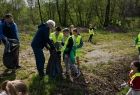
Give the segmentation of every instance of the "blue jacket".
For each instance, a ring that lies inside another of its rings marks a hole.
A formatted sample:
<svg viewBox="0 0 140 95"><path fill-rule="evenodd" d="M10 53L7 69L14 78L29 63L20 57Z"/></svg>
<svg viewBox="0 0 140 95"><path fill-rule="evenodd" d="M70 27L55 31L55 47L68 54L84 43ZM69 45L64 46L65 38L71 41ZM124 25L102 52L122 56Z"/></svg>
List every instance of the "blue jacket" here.
<svg viewBox="0 0 140 95"><path fill-rule="evenodd" d="M0 39L1 41L4 37L3 32L3 24L1 20L0 23Z"/></svg>
<svg viewBox="0 0 140 95"><path fill-rule="evenodd" d="M3 39L5 37L12 39L15 39L19 41L18 29L16 23L12 23L8 24L5 22L1 20L0 23L0 39Z"/></svg>
<svg viewBox="0 0 140 95"><path fill-rule="evenodd" d="M39 48L43 49L48 43L51 49L55 49L55 48L52 42L49 37L50 32L49 34L50 30L49 28L46 24L42 24L38 26L38 30L34 37L32 42L31 45L33 48Z"/></svg>
<svg viewBox="0 0 140 95"><path fill-rule="evenodd" d="M4 22L3 25L3 35L7 37L8 38L12 39L16 39L19 40L18 29L16 23L12 23L8 24Z"/></svg>

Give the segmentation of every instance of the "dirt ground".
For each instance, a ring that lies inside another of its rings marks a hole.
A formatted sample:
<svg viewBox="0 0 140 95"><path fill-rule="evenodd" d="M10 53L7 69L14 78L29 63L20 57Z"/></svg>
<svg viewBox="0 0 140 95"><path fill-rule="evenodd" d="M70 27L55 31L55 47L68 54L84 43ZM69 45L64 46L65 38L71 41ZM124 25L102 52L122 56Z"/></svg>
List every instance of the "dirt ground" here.
<svg viewBox="0 0 140 95"><path fill-rule="evenodd" d="M101 43L97 43L96 45L86 42L85 42L83 47L84 55L82 55L81 60L81 67L80 65L81 73L82 73L80 77L77 79L76 79L74 83L66 83L56 85L59 87L51 94L56 95L72 95L75 91L76 93L76 89L80 89L82 91L80 95L114 95L121 90L120 85L122 83L128 79L127 74L129 70L129 65L131 61L137 58L136 56L130 54L132 53L130 52L125 53L125 51L128 51L131 47L126 46L123 41L110 41L107 43L103 42ZM22 67L21 69L17 70L16 74L15 79L20 79L25 80L28 84L28 81L30 81L32 77L32 74L34 74L37 72L36 69L34 55L32 51L31 47L27 47L25 50L21 50L20 53L20 63ZM1 61L0 66L0 74L2 74L5 68ZM47 63L49 52L45 50L46 62ZM11 78L0 76L1 81L7 79L11 79ZM3 51L3 47L1 45L0 51ZM121 46L126 48L121 49L121 48L118 47ZM134 49L133 49L132 52L136 50ZM2 52L0 52L1 54L2 56ZM0 58L1 60L2 58L2 57ZM130 56L125 56L128 55Z"/></svg>

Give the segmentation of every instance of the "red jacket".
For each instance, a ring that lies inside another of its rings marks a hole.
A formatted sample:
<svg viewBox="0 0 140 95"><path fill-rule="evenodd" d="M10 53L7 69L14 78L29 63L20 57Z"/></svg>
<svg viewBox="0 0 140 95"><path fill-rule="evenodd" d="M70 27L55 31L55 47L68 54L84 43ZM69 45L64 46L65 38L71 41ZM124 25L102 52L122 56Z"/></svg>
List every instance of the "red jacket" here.
<svg viewBox="0 0 140 95"><path fill-rule="evenodd" d="M137 77L132 77L130 81L129 80L129 84L132 88L133 89L137 91L138 89L140 92L140 76L135 76Z"/></svg>

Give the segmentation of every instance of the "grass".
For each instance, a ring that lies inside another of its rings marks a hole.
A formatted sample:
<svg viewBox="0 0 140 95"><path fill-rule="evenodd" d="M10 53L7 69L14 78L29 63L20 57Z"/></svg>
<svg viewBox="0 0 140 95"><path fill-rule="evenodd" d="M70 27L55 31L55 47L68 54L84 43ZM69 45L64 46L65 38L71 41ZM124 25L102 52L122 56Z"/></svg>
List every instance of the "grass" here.
<svg viewBox="0 0 140 95"><path fill-rule="evenodd" d="M118 95L125 95L122 93L126 93L127 89L125 90L120 90L122 89L117 90L113 87L119 88L119 85L124 81L122 80L127 80L127 73L129 69L129 64L132 60L136 59L137 52L136 48L132 47L133 43L133 39L137 34L137 32L131 33L133 32L125 33L114 33L101 31L97 31L97 32L93 39L94 43L92 44L87 42L88 37L88 33L82 33L81 35L83 36L84 46L82 51L81 62L80 68L82 72L82 76L73 83L70 82L66 80L53 79L49 79L48 75L41 81L40 81L38 76L36 73L36 68L34 58L34 56L31 49L30 44L33 37L34 33L20 33L21 46L20 51L20 62L22 66L22 68L16 71L16 73L1 77L0 75L0 83L1 83L5 80L21 79L25 81L25 82L28 86L30 94L31 95L83 95L87 94L106 95L113 95L119 92ZM111 56L105 65L101 60L108 55L106 55L92 58L87 58L86 55L93 51L93 54L95 50L101 51L106 54L111 54ZM0 46L0 62L3 63L1 62L2 56L3 46ZM5 68L1 63L0 72L2 74L5 69ZM98 64L88 64L88 62L91 62L96 63L96 61L100 61L99 62ZM45 52L46 59L46 63L47 63L48 57L47 53ZM111 79L110 76L114 76ZM86 81L90 83L85 83ZM117 61L113 60L117 59ZM114 94L109 94L112 93Z"/></svg>
<svg viewBox="0 0 140 95"><path fill-rule="evenodd" d="M61 95L63 93L63 94L66 95L73 95L71 94L76 95L84 95L80 93L83 93L82 89L77 85L74 84L70 82L65 80L55 79L49 79L49 77L47 76L42 80L40 81L39 77L35 75L34 75L30 81L29 85L29 89L31 93L29 94L34 95L54 95L58 94L56 95L60 94ZM78 88L73 87L75 86ZM68 93L66 94L64 94L64 93Z"/></svg>
<svg viewBox="0 0 140 95"><path fill-rule="evenodd" d="M119 93L118 91L117 95L126 95L126 94L129 89L129 87L127 87L123 88Z"/></svg>

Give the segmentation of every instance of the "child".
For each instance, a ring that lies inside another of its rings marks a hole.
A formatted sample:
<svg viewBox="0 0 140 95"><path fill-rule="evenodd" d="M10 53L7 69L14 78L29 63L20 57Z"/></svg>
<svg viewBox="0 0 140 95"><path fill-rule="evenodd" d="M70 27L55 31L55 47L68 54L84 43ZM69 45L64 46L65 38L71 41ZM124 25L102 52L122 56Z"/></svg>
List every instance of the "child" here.
<svg viewBox="0 0 140 95"><path fill-rule="evenodd" d="M0 93L0 95L28 95L28 93L26 92L28 92L26 84L22 81L20 80L16 80L12 81L4 81L1 86L1 90L2 90Z"/></svg>
<svg viewBox="0 0 140 95"><path fill-rule="evenodd" d="M70 32L68 28L66 28L63 30L64 36L63 44L64 42L63 51L63 56L64 62L66 66L66 77L72 81L70 78L71 78L70 75L70 69L73 75L74 74L76 77L80 75L78 75L78 70L76 66L75 65L75 52L76 50L74 48L74 40L72 36L71 37Z"/></svg>
<svg viewBox="0 0 140 95"><path fill-rule="evenodd" d="M138 61L133 61L131 64L131 71L129 75L130 77L130 81L128 83L131 88L129 90L126 95L140 95L140 62Z"/></svg>
<svg viewBox="0 0 140 95"><path fill-rule="evenodd" d="M76 28L73 30L73 35L75 40L76 52L76 60L79 68L79 62L80 64L79 59L79 58L81 55L80 51L81 53L81 49L83 45L82 37Z"/></svg>
<svg viewBox="0 0 140 95"><path fill-rule="evenodd" d="M74 24L70 25L69 30L70 31L70 35L72 35L74 29L74 25L72 25Z"/></svg>
<svg viewBox="0 0 140 95"><path fill-rule="evenodd" d="M92 24L90 24L89 27L89 37L88 42L94 43L92 41L93 35L95 34L94 31L94 27L93 29Z"/></svg>

